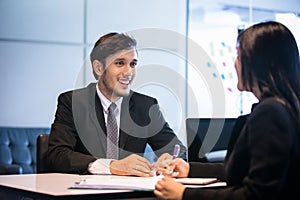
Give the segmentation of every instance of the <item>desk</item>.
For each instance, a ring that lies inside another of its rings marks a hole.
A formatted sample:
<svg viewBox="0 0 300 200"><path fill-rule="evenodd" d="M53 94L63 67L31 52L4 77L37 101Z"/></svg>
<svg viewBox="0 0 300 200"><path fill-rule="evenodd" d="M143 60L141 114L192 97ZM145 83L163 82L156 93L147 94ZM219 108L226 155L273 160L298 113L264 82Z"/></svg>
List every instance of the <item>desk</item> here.
<svg viewBox="0 0 300 200"><path fill-rule="evenodd" d="M145 191L119 190L101 190L79 189L69 189L69 187L73 185L75 181L80 180L81 175L70 174L51 173L47 174L34 174L12 175L0 175L0 197L6 199L13 200L30 198L39 200L50 199L62 199L66 200L70 199L74 200L78 199L83 200L87 199L91 200L96 199L134 199L138 198L149 199L156 199L153 192Z"/></svg>

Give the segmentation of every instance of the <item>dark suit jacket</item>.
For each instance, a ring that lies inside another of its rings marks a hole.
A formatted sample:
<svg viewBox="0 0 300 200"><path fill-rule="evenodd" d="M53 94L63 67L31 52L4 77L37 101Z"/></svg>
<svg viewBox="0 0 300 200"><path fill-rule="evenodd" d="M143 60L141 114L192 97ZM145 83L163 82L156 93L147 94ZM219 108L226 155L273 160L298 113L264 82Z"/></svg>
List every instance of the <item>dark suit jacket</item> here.
<svg viewBox="0 0 300 200"><path fill-rule="evenodd" d="M224 188L210 189L195 189L189 188L185 190L183 199L236 199L240 200L245 199L286 199L291 196L299 196L299 186L298 182L300 177L300 128L299 119L294 118L288 107L271 97L263 100L252 109L252 113L248 116L246 120L242 118L242 123L237 126L245 123L240 129L241 131L233 132L224 164L212 164L191 163L189 176L200 176L204 175L213 177L218 176L225 178L228 186Z"/></svg>
<svg viewBox="0 0 300 200"><path fill-rule="evenodd" d="M54 172L77 173L86 173L89 164L98 158L106 158L106 129L102 106L96 91L96 83L93 83L85 88L63 93L59 96L58 101L57 109L54 122L51 127L51 131L49 141L48 158L49 170ZM164 119L157 103L157 99L135 92L131 91L129 96L123 98L121 109L120 124L119 147L119 155L120 159L134 153L143 155L147 142L151 147L158 157L163 153L167 152L171 154L175 144L181 144L181 151L180 155L184 158L186 149L177 137Z"/></svg>

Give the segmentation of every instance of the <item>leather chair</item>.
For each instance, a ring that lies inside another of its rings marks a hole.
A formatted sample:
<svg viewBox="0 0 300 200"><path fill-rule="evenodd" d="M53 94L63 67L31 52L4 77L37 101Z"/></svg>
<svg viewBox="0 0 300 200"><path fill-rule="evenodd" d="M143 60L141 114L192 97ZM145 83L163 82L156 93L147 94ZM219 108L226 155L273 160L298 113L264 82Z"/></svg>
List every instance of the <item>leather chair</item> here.
<svg viewBox="0 0 300 200"><path fill-rule="evenodd" d="M37 161L36 172L39 173L47 173L47 152L48 148L49 134L39 134L37 138L36 155L36 163Z"/></svg>
<svg viewBox="0 0 300 200"><path fill-rule="evenodd" d="M44 128L22 127L0 127L0 174L27 174L36 173L36 143L38 135L42 134L46 134L50 132L50 128Z"/></svg>

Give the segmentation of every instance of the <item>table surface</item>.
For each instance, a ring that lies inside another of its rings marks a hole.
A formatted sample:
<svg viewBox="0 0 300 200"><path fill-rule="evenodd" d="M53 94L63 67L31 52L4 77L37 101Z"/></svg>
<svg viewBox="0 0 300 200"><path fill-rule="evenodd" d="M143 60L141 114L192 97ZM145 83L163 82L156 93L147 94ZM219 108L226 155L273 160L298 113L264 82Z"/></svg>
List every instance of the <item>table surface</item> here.
<svg viewBox="0 0 300 200"><path fill-rule="evenodd" d="M74 174L48 173L45 174L34 174L12 175L0 175L0 188L6 192L15 193L21 192L23 195L25 191L27 194L31 194L43 196L54 197L73 197L94 195L111 195L120 196L120 194L128 193L129 196L132 196L134 192L141 195L141 191L125 190L109 190L81 189L69 189L76 181L81 181L82 176ZM147 191L149 192L145 192L145 196L154 196L154 193Z"/></svg>
<svg viewBox="0 0 300 200"><path fill-rule="evenodd" d="M102 176L103 176L103 180L107 179L107 175L86 175L85 176L74 174L52 173L47 173L43 174L33 174L11 175L0 175L0 193L5 192L1 194L12 194L31 197L35 197L49 199L79 199L81 200L86 199L90 199L102 196L106 198L138 198L151 199L155 197L152 191L137 191L131 190L109 189L70 189L70 187L74 185L74 183L79 181L88 176L91 177L96 176L98 180ZM225 186L227 183L220 182L200 187L214 187Z"/></svg>

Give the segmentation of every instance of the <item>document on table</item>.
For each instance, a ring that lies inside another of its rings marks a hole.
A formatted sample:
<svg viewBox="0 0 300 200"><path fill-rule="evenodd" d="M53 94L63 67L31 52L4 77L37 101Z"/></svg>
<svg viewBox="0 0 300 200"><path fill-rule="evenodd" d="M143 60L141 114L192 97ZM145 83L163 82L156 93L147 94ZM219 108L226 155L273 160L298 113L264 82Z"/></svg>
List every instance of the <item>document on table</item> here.
<svg viewBox="0 0 300 200"><path fill-rule="evenodd" d="M81 176L81 179L74 183L69 189L98 189L103 190L107 189L112 190L110 189L123 190L134 190L153 191L158 180L159 180L164 176L162 175L151 177L144 177L126 176L104 175L87 175L85 176ZM197 187L198 186L208 186L209 184L218 182L218 179L214 178L174 178L174 180L183 184L188 187L193 186Z"/></svg>
<svg viewBox="0 0 300 200"><path fill-rule="evenodd" d="M218 182L219 180L216 178L178 178L174 180L176 181L186 185L205 185Z"/></svg>
<svg viewBox="0 0 300 200"><path fill-rule="evenodd" d="M144 177L125 176L105 175L90 175L88 176L83 176L82 179L77 182L76 182L69 188L72 189L102 189L133 190L146 190L153 191L158 180L159 180L164 176Z"/></svg>

